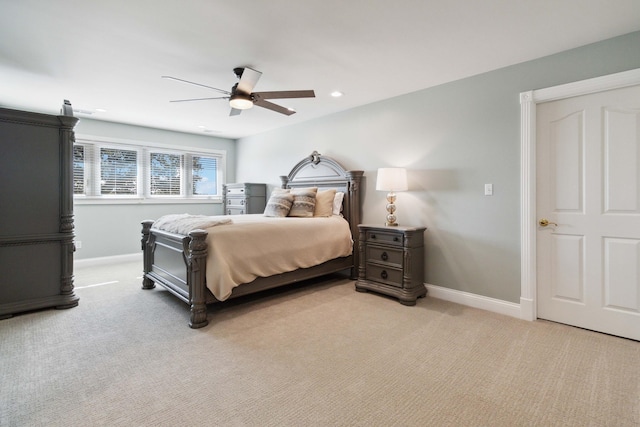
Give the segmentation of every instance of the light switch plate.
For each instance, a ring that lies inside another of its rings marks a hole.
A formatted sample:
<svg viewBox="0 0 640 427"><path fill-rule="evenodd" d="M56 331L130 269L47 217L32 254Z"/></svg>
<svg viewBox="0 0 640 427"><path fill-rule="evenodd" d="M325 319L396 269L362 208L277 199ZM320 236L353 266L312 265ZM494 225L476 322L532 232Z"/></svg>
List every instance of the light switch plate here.
<svg viewBox="0 0 640 427"><path fill-rule="evenodd" d="M489 183L487 184L485 184L484 190L484 194L485 196L489 196L493 195L493 185Z"/></svg>

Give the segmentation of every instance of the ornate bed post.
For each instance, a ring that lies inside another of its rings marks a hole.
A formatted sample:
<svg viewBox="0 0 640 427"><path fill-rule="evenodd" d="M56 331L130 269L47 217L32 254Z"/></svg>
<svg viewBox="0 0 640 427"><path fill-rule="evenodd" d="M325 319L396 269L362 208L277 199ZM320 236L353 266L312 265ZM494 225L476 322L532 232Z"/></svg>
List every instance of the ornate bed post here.
<svg viewBox="0 0 640 427"><path fill-rule="evenodd" d="M153 250L154 236L150 234L150 230L154 221L152 220L146 220L141 222L143 223L141 246L143 251L143 278L142 289L151 289L155 288L155 283L146 276L151 270L153 262Z"/></svg>
<svg viewBox="0 0 640 427"><path fill-rule="evenodd" d="M351 271L351 279L355 280L358 276L358 267L360 264L359 260L361 255L359 242L359 238L355 237L360 235L358 226L361 222L361 213L360 208L361 204L360 197L360 186L362 177L364 172L360 170L346 171L346 175L348 178L350 183L349 188L349 221L354 243L353 255L354 259L354 265Z"/></svg>
<svg viewBox="0 0 640 427"><path fill-rule="evenodd" d="M195 329L204 327L208 324L207 315L206 296L207 289L205 283L205 272L207 252L207 247L206 238L208 233L203 230L195 229L188 234L191 239L189 246L189 254L187 258L187 276L189 291L189 300L191 301L189 326Z"/></svg>

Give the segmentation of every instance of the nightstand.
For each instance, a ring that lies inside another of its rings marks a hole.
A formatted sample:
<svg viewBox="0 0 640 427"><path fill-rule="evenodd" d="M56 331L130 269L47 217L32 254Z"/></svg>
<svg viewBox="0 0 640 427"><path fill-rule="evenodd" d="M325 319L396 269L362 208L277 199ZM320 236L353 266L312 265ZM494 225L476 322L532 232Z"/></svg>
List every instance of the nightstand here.
<svg viewBox="0 0 640 427"><path fill-rule="evenodd" d="M427 291L424 285L424 235L425 227L413 227L373 225L359 225L359 238L360 264L358 270L358 279L355 285L356 290L360 292L374 291L398 298L400 303L404 305L415 305L417 298L426 296Z"/></svg>
<svg viewBox="0 0 640 427"><path fill-rule="evenodd" d="M259 214L263 213L266 205L266 184L248 183L232 183L223 185L223 202L225 206L224 211L226 215Z"/></svg>

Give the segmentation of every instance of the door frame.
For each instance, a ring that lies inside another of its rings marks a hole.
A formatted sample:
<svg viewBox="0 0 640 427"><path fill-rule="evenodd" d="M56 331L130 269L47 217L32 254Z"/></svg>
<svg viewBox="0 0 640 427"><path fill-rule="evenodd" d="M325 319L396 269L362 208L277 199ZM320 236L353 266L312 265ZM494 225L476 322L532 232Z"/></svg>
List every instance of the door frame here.
<svg viewBox="0 0 640 427"><path fill-rule="evenodd" d="M536 220L536 142L536 107L538 103L546 102L626 87L640 84L640 68L627 71L556 86L542 89L529 91L520 93L521 117L521 247L521 281L520 318L531 321L537 318L537 299Z"/></svg>

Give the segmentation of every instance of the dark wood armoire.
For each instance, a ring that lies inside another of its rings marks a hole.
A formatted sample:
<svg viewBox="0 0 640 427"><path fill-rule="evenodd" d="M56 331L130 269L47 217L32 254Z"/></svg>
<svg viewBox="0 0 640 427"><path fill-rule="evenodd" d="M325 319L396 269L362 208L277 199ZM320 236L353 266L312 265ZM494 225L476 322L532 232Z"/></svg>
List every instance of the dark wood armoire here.
<svg viewBox="0 0 640 427"><path fill-rule="evenodd" d="M73 210L73 157L74 127L79 119L72 116L70 104L66 100L60 116L51 115L0 108L0 318L9 317L16 313L48 307L67 308L78 306L78 297L74 294L73 273L74 233Z"/></svg>

